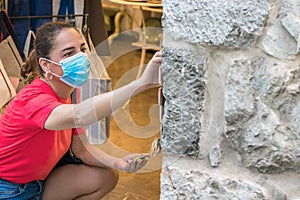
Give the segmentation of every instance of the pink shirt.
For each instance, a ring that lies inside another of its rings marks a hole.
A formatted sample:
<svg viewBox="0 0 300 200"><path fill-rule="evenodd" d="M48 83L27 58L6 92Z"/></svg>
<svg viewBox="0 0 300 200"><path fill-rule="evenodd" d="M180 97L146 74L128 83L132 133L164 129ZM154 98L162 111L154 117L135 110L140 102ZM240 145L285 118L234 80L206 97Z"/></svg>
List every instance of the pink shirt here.
<svg viewBox="0 0 300 200"><path fill-rule="evenodd" d="M62 104L71 103L70 98L66 99L62 99L44 82L38 78L29 85L24 88L15 96L13 100L6 108L0 120L0 178L16 183L22 184L30 182L34 180L44 180L51 171L57 162L69 148L71 143L72 129L55 131L44 129L44 123L54 108Z"/></svg>

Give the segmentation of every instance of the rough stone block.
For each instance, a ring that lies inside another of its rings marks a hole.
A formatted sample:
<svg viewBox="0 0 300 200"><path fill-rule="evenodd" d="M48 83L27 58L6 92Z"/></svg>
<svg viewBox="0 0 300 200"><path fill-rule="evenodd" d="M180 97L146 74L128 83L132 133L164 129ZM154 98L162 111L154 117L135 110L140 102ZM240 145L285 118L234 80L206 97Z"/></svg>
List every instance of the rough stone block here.
<svg viewBox="0 0 300 200"><path fill-rule="evenodd" d="M182 154L194 155L198 155L198 147L200 127L200 116L203 109L203 104L205 89L205 56L202 55L190 49L172 49L164 48L163 71L163 94L166 100L164 107L163 128L163 133L161 143L165 151L174 152Z"/></svg>
<svg viewBox="0 0 300 200"><path fill-rule="evenodd" d="M195 200L214 200L212 199L231 200L235 199L244 200L266 200L270 199L275 200L286 200L287 196L283 193L273 187L264 187L263 184L256 183L249 180L238 180L231 178L225 178L217 177L212 174L203 171L195 170L185 170L174 167L170 167L163 169L161 177L161 188L163 192L160 197L160 199L167 200L175 200L173 199L182 200L190 199Z"/></svg>
<svg viewBox="0 0 300 200"><path fill-rule="evenodd" d="M296 66L291 66L280 63L274 63L258 57L246 60L237 60L235 64L230 67L225 95L225 118L226 122L225 131L225 135L240 155L242 164L246 167L257 169L260 173L276 173L288 170L299 171L300 163L299 155L300 151L300 125L299 121L300 109L300 105L299 101L300 97L300 69Z"/></svg>
<svg viewBox="0 0 300 200"><path fill-rule="evenodd" d="M219 1L211 0L196 1L192 0L183 1L181 0L174 0L172 1L164 1L164 5L163 26L166 31L170 32L175 40L181 40L186 42L217 46L222 45L230 47L248 47L253 45L261 34L268 13L269 5L267 0L263 0L243 1L243 3L239 0L217 0Z"/></svg>

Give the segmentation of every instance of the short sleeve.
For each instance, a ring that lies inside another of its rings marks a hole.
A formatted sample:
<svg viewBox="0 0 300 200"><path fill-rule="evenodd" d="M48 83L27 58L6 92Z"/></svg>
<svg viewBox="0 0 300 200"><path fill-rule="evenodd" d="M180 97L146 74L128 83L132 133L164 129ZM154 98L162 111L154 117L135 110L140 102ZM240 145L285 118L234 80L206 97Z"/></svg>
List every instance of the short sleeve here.
<svg viewBox="0 0 300 200"><path fill-rule="evenodd" d="M78 128L73 128L72 131L72 135L78 135L85 134L86 130L86 128L84 127L80 127Z"/></svg>
<svg viewBox="0 0 300 200"><path fill-rule="evenodd" d="M49 116L53 109L62 104L61 102L57 101L57 99L50 95L43 94L29 100L25 108L25 113L27 113L25 117L31 122L35 124L37 126L43 129L44 127L45 122Z"/></svg>

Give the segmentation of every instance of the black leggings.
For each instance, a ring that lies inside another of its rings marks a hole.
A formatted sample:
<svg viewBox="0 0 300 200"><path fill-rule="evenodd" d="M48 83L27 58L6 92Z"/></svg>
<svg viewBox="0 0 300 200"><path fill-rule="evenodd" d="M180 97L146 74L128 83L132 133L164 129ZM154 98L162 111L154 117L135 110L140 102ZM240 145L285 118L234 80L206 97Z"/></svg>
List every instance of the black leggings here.
<svg viewBox="0 0 300 200"><path fill-rule="evenodd" d="M71 147L58 162L54 168L57 168L67 164L84 164L82 160L76 157L72 152Z"/></svg>

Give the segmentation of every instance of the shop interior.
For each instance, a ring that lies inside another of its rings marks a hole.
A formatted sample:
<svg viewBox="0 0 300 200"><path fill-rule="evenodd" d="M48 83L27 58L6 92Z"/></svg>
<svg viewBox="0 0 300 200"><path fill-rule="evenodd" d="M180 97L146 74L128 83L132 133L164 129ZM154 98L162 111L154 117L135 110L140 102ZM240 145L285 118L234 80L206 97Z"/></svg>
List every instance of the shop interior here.
<svg viewBox="0 0 300 200"><path fill-rule="evenodd" d="M162 7L155 7L156 11L144 11L141 13L139 6L131 6L118 5L112 1L105 0L103 3L105 18L108 22L108 34L114 37L115 21L115 17L125 6L126 10L120 25L120 29L125 30L114 39L111 46L111 52L117 54L112 57L122 54L108 69L108 73L112 76L112 82L113 88L124 74L131 70L139 71L140 65L146 64L150 59L155 51L160 50L162 43L161 19L162 11ZM112 199L141 200L159 199L160 189L160 176L162 161L161 153L158 157L150 161L148 170L146 166L145 172L136 174L120 173L120 181L116 189L108 197ZM146 152L150 150L152 142L161 135L159 131L148 134L144 138L132 137L125 132L130 134L130 130L121 130L115 120L112 120L111 125L112 134L109 140L116 146L130 152ZM154 123L149 116L149 109L154 105L158 104L158 88L153 88L131 99L125 110L128 109L131 117L134 122L135 126L149 126L149 124ZM143 18L147 22L147 26L155 28L148 28L150 35L146 38L150 38L146 48L144 59L142 49L138 46L133 45L142 39L138 33L144 31L141 30ZM130 25L130 19L127 18L132 17L132 30L127 30ZM138 72L134 72L131 76L133 80ZM105 63L108 58L101 57ZM129 53L118 53L118 51L124 51ZM120 49L121 45L125 50ZM124 110L119 111L124 113ZM116 150L117 152L121 150Z"/></svg>
<svg viewBox="0 0 300 200"><path fill-rule="evenodd" d="M141 75L145 66L155 52L160 50L162 46L162 27L161 23L162 11L162 0L113 0L65 1L64 9L61 8L63 0L35 1L36 5L25 8L21 1L20 5L9 5L8 1L0 0L1 12L5 12L15 30L14 36L8 33L0 39L2 45L0 55L2 70L6 71L9 81L10 99L25 85L18 74L22 64L28 55L32 46L35 32L41 24L53 20L67 20L82 31L85 36L89 35L107 72L107 76L111 81L111 89L117 88L129 81L133 81ZM102 136L95 143L98 147L115 156L121 156L131 153L140 153L149 152L153 141L160 137L160 124L159 87L155 87L134 97L110 117L106 123L108 131L101 132ZM159 199L160 191L160 176L162 161L162 153L150 159L148 164L138 173L132 173L120 172L119 185L105 198L113 200L152 200ZM74 8L69 6L74 2ZM2 107L6 102L1 102ZM11 69L12 65L17 67Z"/></svg>

